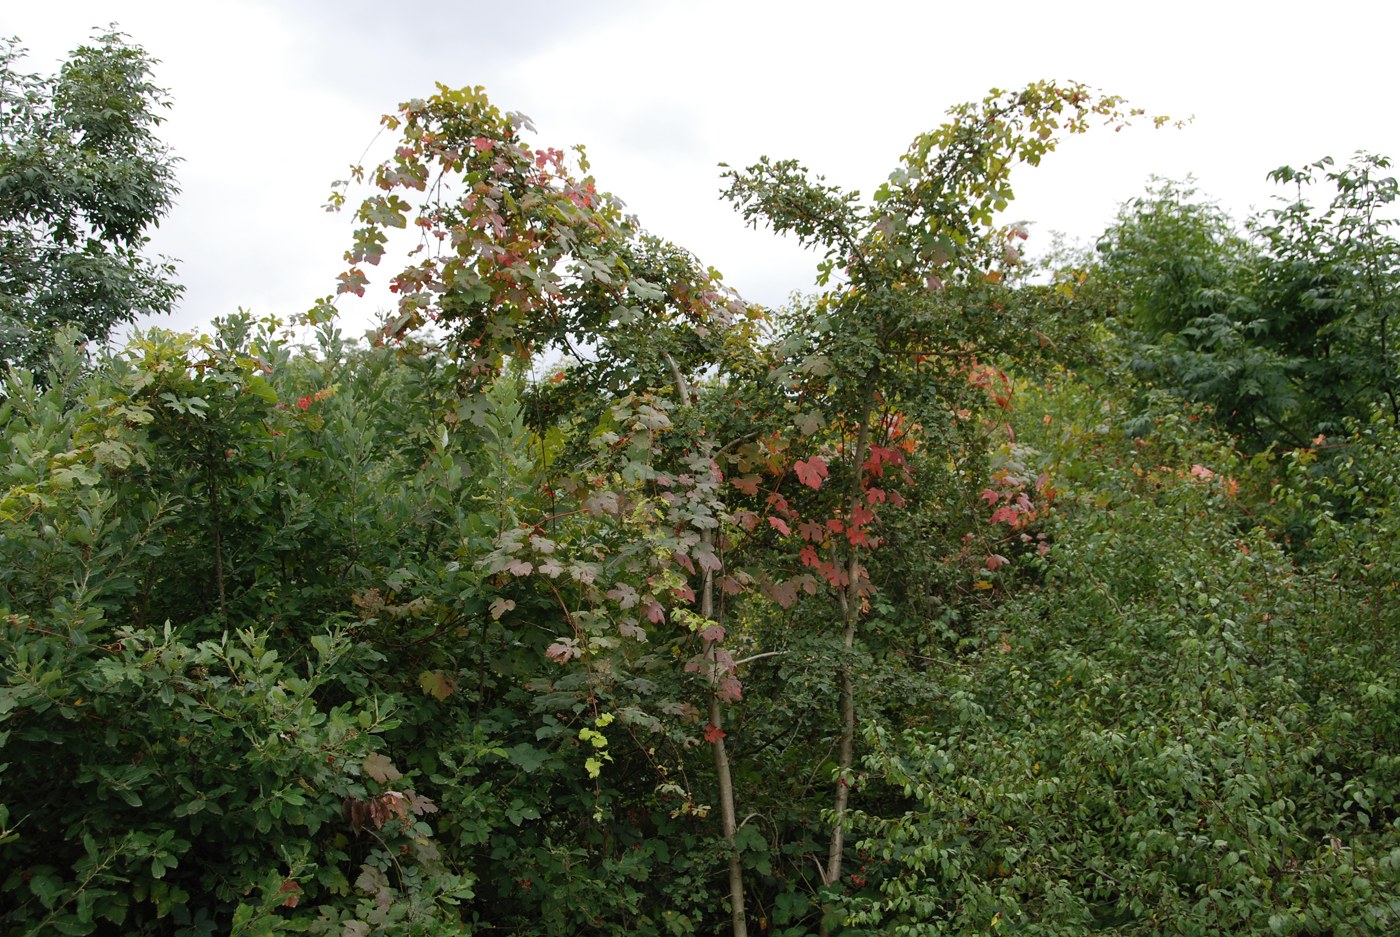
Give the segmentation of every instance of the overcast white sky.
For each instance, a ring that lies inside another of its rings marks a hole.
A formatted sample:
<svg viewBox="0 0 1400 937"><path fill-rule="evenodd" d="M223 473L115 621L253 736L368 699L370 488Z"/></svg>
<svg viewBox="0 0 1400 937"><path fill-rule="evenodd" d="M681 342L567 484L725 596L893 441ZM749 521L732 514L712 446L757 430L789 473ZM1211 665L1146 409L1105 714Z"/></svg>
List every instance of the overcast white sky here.
<svg viewBox="0 0 1400 937"><path fill-rule="evenodd" d="M1011 217L1033 221L1033 248L1056 230L1091 241L1121 202L1141 192L1150 175L1197 176L1198 186L1239 216L1268 202L1275 189L1263 178L1269 169L1363 149L1400 157L1394 55L1400 5L1342 0L1319 4L1228 1L1159 3L992 0L981 2L665 2L661 0L396 3L379 0L182 0L52 0L44 3L9 0L0 7L0 33L18 35L31 52L28 69L48 72L95 27L113 21L161 61L156 77L175 101L163 134L181 158L179 203L155 237L156 249L177 258L186 293L180 313L162 324L190 328L240 307L289 316L331 292L351 220L320 210L330 186L365 149L384 114L402 100L431 94L435 83L485 86L497 105L531 115L544 145L587 144L600 185L622 197L648 228L694 251L748 298L773 305L812 282L814 259L765 232L748 231L719 195L717 162L745 165L761 155L799 158L837 183L869 193L882 181L915 134L938 125L950 105L1040 78L1077 79L1156 112L1195 119L1186 130L1133 129L1074 138L1038 168L1020 173ZM353 324L371 321L375 303L342 303Z"/></svg>

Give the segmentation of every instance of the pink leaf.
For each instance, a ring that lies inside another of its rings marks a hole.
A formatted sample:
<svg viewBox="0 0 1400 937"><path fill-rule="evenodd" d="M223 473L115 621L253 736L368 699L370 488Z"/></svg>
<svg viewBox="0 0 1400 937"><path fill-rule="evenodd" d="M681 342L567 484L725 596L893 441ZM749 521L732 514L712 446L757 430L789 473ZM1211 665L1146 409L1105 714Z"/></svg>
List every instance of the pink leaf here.
<svg viewBox="0 0 1400 937"><path fill-rule="evenodd" d="M796 474L800 482L815 490L820 488L824 479L828 477L828 467L821 457L814 455L804 462L800 460L795 463Z"/></svg>
<svg viewBox="0 0 1400 937"><path fill-rule="evenodd" d="M546 656L562 666L570 660L581 656L581 651L575 639L562 637L556 639L545 652Z"/></svg>
<svg viewBox="0 0 1400 937"><path fill-rule="evenodd" d="M769 516L768 523L775 529L784 535L790 535L791 531L785 521L777 517Z"/></svg>

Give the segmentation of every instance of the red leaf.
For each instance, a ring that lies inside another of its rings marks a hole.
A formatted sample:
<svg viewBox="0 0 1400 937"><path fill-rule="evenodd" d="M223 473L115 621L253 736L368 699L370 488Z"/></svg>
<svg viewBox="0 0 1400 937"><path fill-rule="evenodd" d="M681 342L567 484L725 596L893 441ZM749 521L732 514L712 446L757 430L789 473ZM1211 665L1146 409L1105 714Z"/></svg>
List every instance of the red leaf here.
<svg viewBox="0 0 1400 937"><path fill-rule="evenodd" d="M828 477L828 467L821 457L814 455L804 462L800 460L796 462L794 467L798 478L801 483L815 490L820 488L824 479Z"/></svg>
<svg viewBox="0 0 1400 937"><path fill-rule="evenodd" d="M820 561L819 557L815 549L810 544L803 547L799 554L800 559L804 566L814 567L819 565Z"/></svg>
<svg viewBox="0 0 1400 937"><path fill-rule="evenodd" d="M852 526L862 526L867 524L875 519L875 514L865 507L859 505L855 505L852 510L851 519Z"/></svg>
<svg viewBox="0 0 1400 937"><path fill-rule="evenodd" d="M1004 505L992 514L989 523L994 523L1004 522L1014 526L1018 520L1019 512L1014 505Z"/></svg>
<svg viewBox="0 0 1400 937"><path fill-rule="evenodd" d="M775 529L785 535L790 535L791 531L785 521L777 517L769 516L768 523Z"/></svg>
<svg viewBox="0 0 1400 937"><path fill-rule="evenodd" d="M714 744L726 737L726 733L720 728L711 723L706 726L704 733L704 738L707 743Z"/></svg>
<svg viewBox="0 0 1400 937"><path fill-rule="evenodd" d="M871 487L866 490L866 501L870 504L884 503L887 499L887 494L884 490L877 487Z"/></svg>
<svg viewBox="0 0 1400 937"><path fill-rule="evenodd" d="M986 501L990 505L997 504L1001 497L999 493L990 488L986 488L980 493L980 497Z"/></svg>
<svg viewBox="0 0 1400 937"><path fill-rule="evenodd" d="M849 575L843 570L838 568L834 565L829 563L821 563L818 570L831 584L835 588L842 588L849 584Z"/></svg>
<svg viewBox="0 0 1400 937"><path fill-rule="evenodd" d="M821 524L810 521L804 521L799 524L799 532L804 539L816 543L821 542L825 536L825 531Z"/></svg>
<svg viewBox="0 0 1400 937"><path fill-rule="evenodd" d="M999 554L990 554L986 557L984 565L989 570L994 571L1000 567L1010 562L1007 558Z"/></svg>

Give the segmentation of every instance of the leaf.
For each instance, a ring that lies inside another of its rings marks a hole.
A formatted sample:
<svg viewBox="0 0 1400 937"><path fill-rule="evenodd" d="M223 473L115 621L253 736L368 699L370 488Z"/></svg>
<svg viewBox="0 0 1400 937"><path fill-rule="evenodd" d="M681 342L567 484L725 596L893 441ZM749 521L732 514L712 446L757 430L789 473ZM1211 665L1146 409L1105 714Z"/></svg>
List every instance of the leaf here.
<svg viewBox="0 0 1400 937"><path fill-rule="evenodd" d="M543 766L549 757L549 752L541 750L526 743L520 743L505 751L509 760L528 774L533 773Z"/></svg>
<svg viewBox="0 0 1400 937"><path fill-rule="evenodd" d="M490 611L492 619L499 621L502 616L507 612L515 608L516 604L514 600L497 597L491 604Z"/></svg>
<svg viewBox="0 0 1400 937"><path fill-rule="evenodd" d="M811 412L798 413L794 418L794 424L803 436L811 436L819 430L822 424L821 415Z"/></svg>
<svg viewBox="0 0 1400 937"><path fill-rule="evenodd" d="M791 531L785 521L776 517L770 516L767 518L769 525L784 535L790 535Z"/></svg>
<svg viewBox="0 0 1400 937"><path fill-rule="evenodd" d="M822 457L814 455L805 461L799 460L794 465L798 479L803 484L815 490L819 489L824 481L828 476L828 468Z"/></svg>
<svg viewBox="0 0 1400 937"><path fill-rule="evenodd" d="M383 784L391 783L400 779L403 775L395 767L390 759L382 753L375 752L367 755L361 764L362 769L366 775L378 783Z"/></svg>
<svg viewBox="0 0 1400 937"><path fill-rule="evenodd" d="M424 671L419 678L419 684L424 693L433 697L439 701L443 701L456 690L456 680L454 676L443 671Z"/></svg>
<svg viewBox="0 0 1400 937"><path fill-rule="evenodd" d="M797 599L797 585L793 580L769 585L764 589L772 599L781 607L785 609L791 607Z"/></svg>
<svg viewBox="0 0 1400 937"><path fill-rule="evenodd" d="M572 659L581 657L582 652L578 645L577 640L571 637L559 637L548 647L545 653L546 657L561 665Z"/></svg>
<svg viewBox="0 0 1400 937"><path fill-rule="evenodd" d="M619 607L624 610L629 609L636 605L639 600L639 596L634 587L626 583L620 583L605 593L607 597L618 603Z"/></svg>
<svg viewBox="0 0 1400 937"><path fill-rule="evenodd" d="M712 723L706 725L704 732L704 738L707 743L714 744L725 738L726 734L725 731Z"/></svg>
<svg viewBox="0 0 1400 937"><path fill-rule="evenodd" d="M702 542L694 547L693 554L696 561L702 570L706 572L717 572L722 566L721 560L708 544Z"/></svg>
<svg viewBox="0 0 1400 937"><path fill-rule="evenodd" d="M750 474L742 476L729 479L732 485L746 495L756 495L758 490L758 485L760 481L760 477L756 475Z"/></svg>

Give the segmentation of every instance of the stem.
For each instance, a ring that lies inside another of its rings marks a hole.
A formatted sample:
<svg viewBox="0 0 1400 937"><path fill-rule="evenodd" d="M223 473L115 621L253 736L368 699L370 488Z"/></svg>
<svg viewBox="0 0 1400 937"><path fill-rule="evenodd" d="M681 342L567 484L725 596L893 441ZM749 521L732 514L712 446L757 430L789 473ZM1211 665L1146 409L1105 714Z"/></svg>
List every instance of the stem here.
<svg viewBox="0 0 1400 937"><path fill-rule="evenodd" d="M715 732L712 750L716 771L723 837L726 845L733 937L747 937L747 929L742 861L736 843L738 825L731 766L723 734L723 707L713 685L717 672L715 641L706 641L702 652L710 666L711 692L709 703L709 722ZM700 614L704 619L714 620L714 582L713 571L706 569L702 580ZM674 377L681 404L689 409L693 402L689 386L673 357L668 353L663 353ZM711 528L701 532L701 540L708 548L713 546L714 537Z"/></svg>
<svg viewBox="0 0 1400 937"><path fill-rule="evenodd" d="M838 766L834 806L834 815L826 867L823 874L824 884L830 886L839 882L842 870L844 846L844 818L849 798L848 775L853 763L855 724L854 681L850 662L859 612L859 548L852 544L848 554L847 567L848 582L839 596L842 624L843 661L840 670L840 697L841 731L838 746ZM871 393L867 391L858 430L853 463L854 468L849 497L848 517L852 516L860 501L863 467L869 442L869 424L871 412Z"/></svg>

